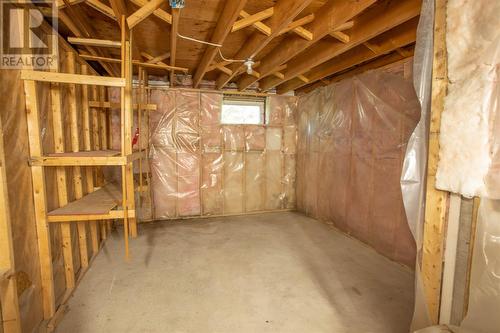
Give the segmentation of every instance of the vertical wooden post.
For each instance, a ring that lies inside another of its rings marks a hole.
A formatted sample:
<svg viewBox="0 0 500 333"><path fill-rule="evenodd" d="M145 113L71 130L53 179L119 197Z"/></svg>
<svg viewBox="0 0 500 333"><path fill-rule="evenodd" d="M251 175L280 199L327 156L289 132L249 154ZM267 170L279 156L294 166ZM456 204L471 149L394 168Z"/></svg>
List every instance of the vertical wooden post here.
<svg viewBox="0 0 500 333"><path fill-rule="evenodd" d="M426 200L422 258L422 273L425 295L430 317L434 325L438 324L441 298L441 287L443 267L444 244L449 196L449 192L442 191L435 189L436 174L439 156L439 142L441 115L444 108L444 100L447 90L447 58L445 32L446 34L446 6L447 0L436 0L434 34L434 52L432 82L432 97L429 142Z"/></svg>
<svg viewBox="0 0 500 333"><path fill-rule="evenodd" d="M19 308L19 304L17 292L17 285L15 275L15 265L13 249L10 213L7 185L6 165L5 161L3 135L3 128L0 118L0 293L1 315L0 330L6 333L21 333L21 326Z"/></svg>
<svg viewBox="0 0 500 333"><path fill-rule="evenodd" d="M89 89L87 85L82 85L82 104L83 122L84 144L84 149L87 151L91 151L91 123L90 119L89 98ZM99 248L99 244L97 228L97 221L89 221L92 249L92 254L95 255L97 254ZM88 194L94 191L93 167L85 167L86 183L87 187L86 190ZM88 75L88 69L87 65L82 65L81 70L84 75Z"/></svg>
<svg viewBox="0 0 500 333"><path fill-rule="evenodd" d="M45 176L43 167L39 166L32 166L31 168L35 216L39 257L40 263L41 277L44 319L49 319L55 314L55 300L54 287L50 233L46 217L47 207L46 197ZM36 91L36 84L34 81L24 80L24 88L26 99L26 106L30 153L30 157L38 157L43 156L40 133L38 102Z"/></svg>
<svg viewBox="0 0 500 333"><path fill-rule="evenodd" d="M57 83L51 83L50 89L51 99L51 108L54 143L54 151L57 153L65 152L63 120L61 110L61 86ZM60 223L60 227L62 239L62 247L64 262L66 286L67 289L73 289L75 285L75 281L74 262L72 248L72 241L71 226L69 222L65 223ZM67 182L67 175L65 167L56 167L56 171L58 195L58 203L60 207L64 206L68 203Z"/></svg>
<svg viewBox="0 0 500 333"><path fill-rule="evenodd" d="M96 151L101 149L100 139L99 132L99 116L98 112L100 112L95 108L91 108L92 124L91 128L92 134L92 141L93 139L92 149ZM106 221L99 221L100 231L101 239L105 240L107 238ZM99 186L103 186L101 177L102 173L100 171L100 167L94 168L96 185ZM93 99L97 100L102 102L102 96L99 95L98 87L92 86L91 94Z"/></svg>
<svg viewBox="0 0 500 333"><path fill-rule="evenodd" d="M79 120L77 107L76 88L76 84L69 84L68 96L69 104L71 148L72 152L79 152L80 148L78 120ZM77 227L79 239L79 243L80 257L82 268L85 269L88 267L88 255L86 233L86 222L77 222ZM73 169L73 178L75 199L77 200L83 197L83 188L81 167L75 166ZM68 72L74 74L76 71L75 54L72 52L66 52L67 65L68 67Z"/></svg>

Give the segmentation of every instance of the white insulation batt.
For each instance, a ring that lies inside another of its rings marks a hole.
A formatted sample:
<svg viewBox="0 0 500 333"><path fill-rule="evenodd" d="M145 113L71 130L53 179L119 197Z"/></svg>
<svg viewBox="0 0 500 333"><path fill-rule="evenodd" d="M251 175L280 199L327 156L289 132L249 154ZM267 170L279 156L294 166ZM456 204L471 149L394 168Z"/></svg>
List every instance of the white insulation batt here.
<svg viewBox="0 0 500 333"><path fill-rule="evenodd" d="M447 12L447 41L449 86L441 121L440 150L436 184L436 188L461 194L467 197L477 196L488 196L485 179L490 169L494 152L499 147L494 147L493 140L495 134L493 124L498 106L498 67L500 51L500 1L482 0L449 0Z"/></svg>

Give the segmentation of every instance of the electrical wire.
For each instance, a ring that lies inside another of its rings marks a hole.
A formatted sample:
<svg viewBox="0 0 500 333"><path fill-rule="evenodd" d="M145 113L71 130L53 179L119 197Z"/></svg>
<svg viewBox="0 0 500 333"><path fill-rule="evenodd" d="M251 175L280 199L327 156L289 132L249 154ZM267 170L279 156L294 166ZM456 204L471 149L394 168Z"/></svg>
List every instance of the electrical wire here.
<svg viewBox="0 0 500 333"><path fill-rule="evenodd" d="M218 51L220 56L223 61L232 62L245 62L246 60L231 59L227 59L223 56L221 51L219 47Z"/></svg>

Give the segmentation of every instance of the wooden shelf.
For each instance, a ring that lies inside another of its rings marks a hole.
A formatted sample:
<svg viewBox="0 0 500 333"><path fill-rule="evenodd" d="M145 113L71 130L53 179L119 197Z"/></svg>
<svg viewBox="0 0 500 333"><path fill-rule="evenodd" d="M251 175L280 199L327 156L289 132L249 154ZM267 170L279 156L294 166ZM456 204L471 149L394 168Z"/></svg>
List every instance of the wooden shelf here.
<svg viewBox="0 0 500 333"><path fill-rule="evenodd" d="M32 157L30 161L31 165L36 166L100 166L125 165L145 155L144 152L134 152L133 154L126 156L121 156L119 151L113 150L103 150L101 151L91 151L73 152L50 154L40 157Z"/></svg>
<svg viewBox="0 0 500 333"><path fill-rule="evenodd" d="M115 219L124 218L124 210L112 210L121 205L122 195L120 187L116 184L108 184L89 194L62 207L52 211L47 214L48 220L50 222L86 221L98 220ZM129 211L128 217L135 217L135 211Z"/></svg>

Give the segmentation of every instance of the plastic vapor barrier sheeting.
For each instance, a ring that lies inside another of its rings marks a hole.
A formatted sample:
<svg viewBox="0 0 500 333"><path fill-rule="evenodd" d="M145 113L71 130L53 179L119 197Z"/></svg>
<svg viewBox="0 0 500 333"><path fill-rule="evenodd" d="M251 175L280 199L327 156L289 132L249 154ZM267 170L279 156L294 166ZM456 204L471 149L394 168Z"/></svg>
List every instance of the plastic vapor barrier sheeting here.
<svg viewBox="0 0 500 333"><path fill-rule="evenodd" d="M150 93L150 102L158 105L157 111L150 112L150 162L152 177L152 190L156 219L161 219L205 215L226 215L252 212L295 208L296 108L296 97L268 97L265 125L221 125L221 109L224 95L217 93L201 93L200 91L152 89Z"/></svg>
<svg viewBox="0 0 500 333"><path fill-rule="evenodd" d="M420 117L420 107L412 85L411 59L404 63L399 63L388 68L371 71L316 90L299 98L299 113L297 183L298 209L313 217L330 222L340 229L368 244L387 257L412 267L415 261L415 244L406 220L400 185L401 170L408 140Z"/></svg>

